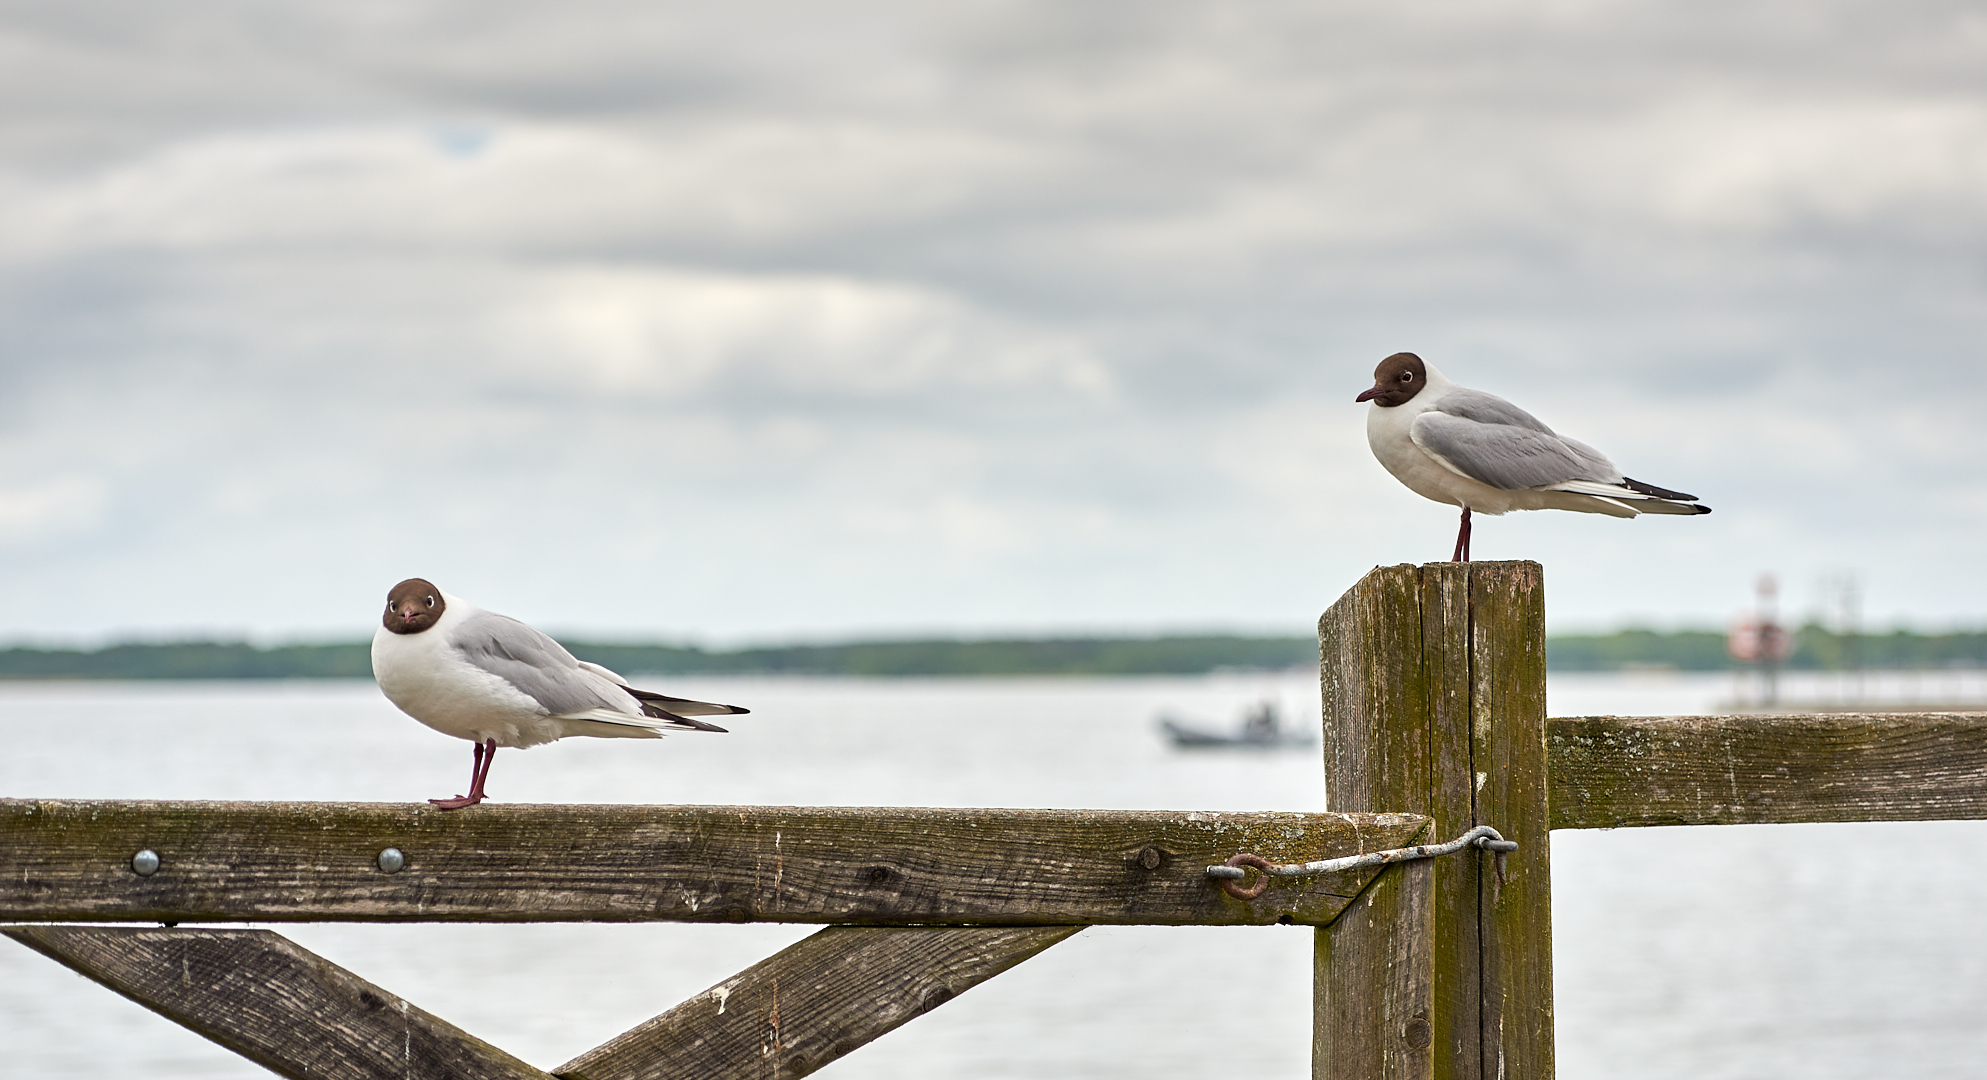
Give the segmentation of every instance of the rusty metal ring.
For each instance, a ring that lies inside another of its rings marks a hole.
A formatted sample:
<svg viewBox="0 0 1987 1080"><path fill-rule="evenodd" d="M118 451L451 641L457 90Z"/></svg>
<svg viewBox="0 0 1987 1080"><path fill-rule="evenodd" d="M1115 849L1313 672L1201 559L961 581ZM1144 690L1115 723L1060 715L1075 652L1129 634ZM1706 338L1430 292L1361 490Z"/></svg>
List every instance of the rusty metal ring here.
<svg viewBox="0 0 1987 1080"><path fill-rule="evenodd" d="M1246 867L1255 868L1258 872L1255 883L1244 889L1236 879L1220 879L1220 887L1233 898L1246 901L1256 899L1265 892L1270 882L1268 871L1276 865L1256 854L1242 853L1228 858L1223 865L1235 868Z"/></svg>

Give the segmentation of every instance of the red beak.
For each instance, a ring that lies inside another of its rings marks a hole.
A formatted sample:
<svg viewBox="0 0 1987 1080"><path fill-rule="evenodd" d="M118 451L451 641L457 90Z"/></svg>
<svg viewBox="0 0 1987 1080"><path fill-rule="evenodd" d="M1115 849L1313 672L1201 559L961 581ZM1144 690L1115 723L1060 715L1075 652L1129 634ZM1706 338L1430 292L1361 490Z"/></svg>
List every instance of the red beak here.
<svg viewBox="0 0 1987 1080"><path fill-rule="evenodd" d="M1370 400L1376 396L1381 392L1379 387L1375 386L1367 389L1356 397L1356 402L1365 402Z"/></svg>

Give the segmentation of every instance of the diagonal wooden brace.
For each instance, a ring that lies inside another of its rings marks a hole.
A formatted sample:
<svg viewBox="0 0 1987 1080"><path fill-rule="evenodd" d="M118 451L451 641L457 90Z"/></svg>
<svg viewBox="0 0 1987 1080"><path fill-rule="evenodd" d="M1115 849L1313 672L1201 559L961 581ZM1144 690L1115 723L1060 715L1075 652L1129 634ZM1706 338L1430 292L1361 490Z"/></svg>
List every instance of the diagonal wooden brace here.
<svg viewBox="0 0 1987 1080"><path fill-rule="evenodd" d="M565 1080L714 1080L748 1074L794 1078L805 1076L1084 929L1080 926L911 928L829 927L554 1070Z"/></svg>
<svg viewBox="0 0 1987 1080"><path fill-rule="evenodd" d="M62 926L12 926L0 931L78 972L285 1077L301 1080L401 1080L411 1077L471 1077L495 1080L552 1080L542 1072L270 931Z"/></svg>
<svg viewBox="0 0 1987 1080"><path fill-rule="evenodd" d="M409 1076L553 1080L538 1070L271 931L255 930L17 926L1 932L282 1076L302 1080L405 1080ZM767 1070L783 1078L803 1077L1082 930L1082 926L1000 928L827 928L572 1061L555 1072L569 1080L697 1080Z"/></svg>

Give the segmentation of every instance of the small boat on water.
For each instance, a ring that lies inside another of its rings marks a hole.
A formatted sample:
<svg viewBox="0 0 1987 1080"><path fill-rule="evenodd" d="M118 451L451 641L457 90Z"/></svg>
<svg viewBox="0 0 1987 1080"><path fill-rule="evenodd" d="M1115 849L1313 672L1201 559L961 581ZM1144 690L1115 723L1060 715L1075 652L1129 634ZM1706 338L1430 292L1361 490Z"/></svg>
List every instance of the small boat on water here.
<svg viewBox="0 0 1987 1080"><path fill-rule="evenodd" d="M1211 730L1162 714L1158 719L1158 725L1171 739L1175 747L1185 749L1213 749L1220 748L1267 749L1300 748L1314 745L1316 740L1308 733L1288 729L1283 726L1278 705L1273 701L1263 701L1250 708L1245 714L1238 730L1227 732Z"/></svg>

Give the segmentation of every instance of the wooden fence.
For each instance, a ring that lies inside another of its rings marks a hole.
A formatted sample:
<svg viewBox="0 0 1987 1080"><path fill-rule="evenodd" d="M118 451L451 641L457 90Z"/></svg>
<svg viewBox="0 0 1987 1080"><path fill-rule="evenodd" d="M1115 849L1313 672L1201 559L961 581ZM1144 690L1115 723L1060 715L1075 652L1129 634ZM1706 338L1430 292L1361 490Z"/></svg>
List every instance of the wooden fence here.
<svg viewBox="0 0 1987 1080"><path fill-rule="evenodd" d="M1437 564L1377 568L1322 616L1320 629L1327 814L633 806L484 806L451 814L416 805L0 800L0 931L288 1078L487 1077L586 1080L805 1075L1093 924L1317 926L1313 1069L1316 1078L1550 1078L1553 1070L1549 830L1650 825L1987 817L1987 716L1545 718L1542 573L1536 563ZM191 928L179 924L309 921L768 921L827 924L827 928L547 1074L266 930ZM1367 870L1278 880L1253 901L1230 897L1204 871L1241 851L1298 863L1448 838L1481 823L1520 843L1502 877L1476 852Z"/></svg>

